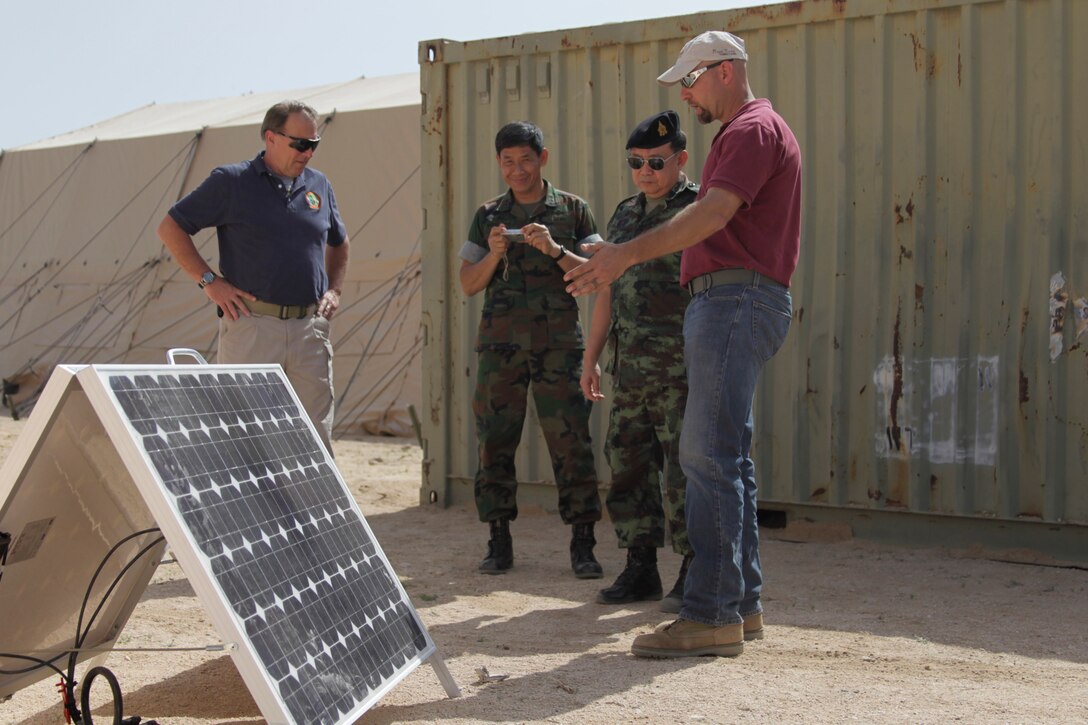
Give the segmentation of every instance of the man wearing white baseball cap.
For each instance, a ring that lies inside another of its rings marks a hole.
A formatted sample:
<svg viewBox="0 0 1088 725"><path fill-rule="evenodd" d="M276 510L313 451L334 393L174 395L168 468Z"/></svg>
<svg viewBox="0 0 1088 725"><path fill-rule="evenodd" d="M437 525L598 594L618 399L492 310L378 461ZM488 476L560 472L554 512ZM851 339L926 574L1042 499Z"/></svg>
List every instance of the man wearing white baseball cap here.
<svg viewBox="0 0 1088 725"><path fill-rule="evenodd" d="M748 57L743 40L736 36L724 31L708 31L689 41L683 48L674 65L658 77L658 81L661 85L670 86L682 81L687 76L697 69L720 61L735 60L747 61Z"/></svg>
<svg viewBox="0 0 1088 725"><path fill-rule="evenodd" d="M784 342L793 314L789 285L800 252L801 154L794 134L766 99L756 99L747 82L748 54L743 40L727 32L710 30L685 44L674 65L657 78L663 86L681 84L680 94L702 123L722 122L705 162L698 199L669 221L621 245L594 243L583 245L591 260L567 272L568 292L576 296L588 295L610 284L632 265L682 249L681 282L693 294L683 321L689 390L680 445L680 461L687 479L687 527L694 558L688 571L679 618L635 639L631 652L647 657L736 656L743 651L744 641L762 638L761 572L756 515L757 486L751 452L753 428L752 405L760 371Z"/></svg>

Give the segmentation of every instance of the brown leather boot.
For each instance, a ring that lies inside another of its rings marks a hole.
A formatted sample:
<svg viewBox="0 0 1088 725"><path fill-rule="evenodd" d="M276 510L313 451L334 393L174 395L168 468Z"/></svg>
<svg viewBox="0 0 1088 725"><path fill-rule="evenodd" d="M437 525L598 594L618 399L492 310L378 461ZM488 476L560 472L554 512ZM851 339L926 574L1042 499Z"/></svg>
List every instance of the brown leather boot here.
<svg viewBox="0 0 1088 725"><path fill-rule="evenodd" d="M764 638L763 619L763 615L761 611L760 613L743 616L743 630L745 642Z"/></svg>
<svg viewBox="0 0 1088 725"><path fill-rule="evenodd" d="M672 622L660 625L653 633L637 636L632 645L632 653L637 656L657 658L672 658L692 656L716 656L731 657L740 655L744 648L743 624L739 623L719 626L707 625L687 620L679 619Z"/></svg>

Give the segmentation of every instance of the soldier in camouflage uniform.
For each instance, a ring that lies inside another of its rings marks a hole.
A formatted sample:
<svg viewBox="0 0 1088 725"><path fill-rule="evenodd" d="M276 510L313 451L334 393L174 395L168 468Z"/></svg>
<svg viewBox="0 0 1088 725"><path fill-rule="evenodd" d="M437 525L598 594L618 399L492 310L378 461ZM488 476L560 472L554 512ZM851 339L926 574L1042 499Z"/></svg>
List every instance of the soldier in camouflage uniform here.
<svg viewBox="0 0 1088 725"><path fill-rule="evenodd" d="M627 565L614 584L598 593L597 602L609 604L661 599L663 591L657 566L657 548L664 546L667 519L673 549L683 557L678 581L661 604L662 611L678 611L682 601L684 580L691 553L686 531L684 505L686 479L679 464L679 436L688 391L683 352L683 317L690 295L680 284L680 252L634 266L596 297L581 382L584 395L592 401L601 401L599 359L607 341L611 354L605 368L613 377L613 398L605 450L612 470L612 483L606 502L621 548L627 548ZM619 245L671 218L695 200L699 187L681 171L687 159L686 140L675 111L669 110L646 118L631 134L626 145L633 179L641 192L620 202L607 227L608 241Z"/></svg>
<svg viewBox="0 0 1088 725"><path fill-rule="evenodd" d="M477 381L473 404L479 447L479 466L475 481L475 497L480 520L489 523L491 536L479 571L496 575L512 567L513 557L509 523L517 517L515 455L522 433L528 394L532 393L557 484L561 519L573 528L570 549L572 568L578 578L601 578L603 571L593 554L595 522L601 519L601 506L589 432L590 403L582 397L579 387L583 341L576 302L564 289L563 273L586 260L575 252L581 242L600 240L591 211L582 199L553 187L541 176L548 157L540 129L527 122L514 122L502 127L495 140L498 163L509 190L478 208L461 251L461 289L470 296L486 291L476 348L479 355Z"/></svg>

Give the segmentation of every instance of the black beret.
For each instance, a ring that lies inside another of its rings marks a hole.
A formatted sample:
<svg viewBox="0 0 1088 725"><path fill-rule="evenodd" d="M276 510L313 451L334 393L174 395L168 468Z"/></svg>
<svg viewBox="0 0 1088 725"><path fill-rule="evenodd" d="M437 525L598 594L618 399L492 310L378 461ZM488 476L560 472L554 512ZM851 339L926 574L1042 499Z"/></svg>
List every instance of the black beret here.
<svg viewBox="0 0 1088 725"><path fill-rule="evenodd" d="M626 149L637 148L646 149L655 148L673 142L677 137L679 130L679 121L678 114L672 110L666 110L649 117L641 122L632 132L628 139Z"/></svg>

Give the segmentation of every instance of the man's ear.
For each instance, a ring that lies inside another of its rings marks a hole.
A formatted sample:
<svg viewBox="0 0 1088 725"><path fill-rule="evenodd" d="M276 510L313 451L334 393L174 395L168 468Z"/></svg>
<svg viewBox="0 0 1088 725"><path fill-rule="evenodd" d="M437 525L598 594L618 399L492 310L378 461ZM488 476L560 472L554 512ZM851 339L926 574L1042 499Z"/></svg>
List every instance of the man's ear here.
<svg viewBox="0 0 1088 725"><path fill-rule="evenodd" d="M728 61L722 63L717 67L721 70L723 82L727 85L731 83L735 75L735 71L734 62Z"/></svg>
<svg viewBox="0 0 1088 725"><path fill-rule="evenodd" d="M548 156L548 149L544 148L541 152L540 157L540 162L541 168L547 164Z"/></svg>

